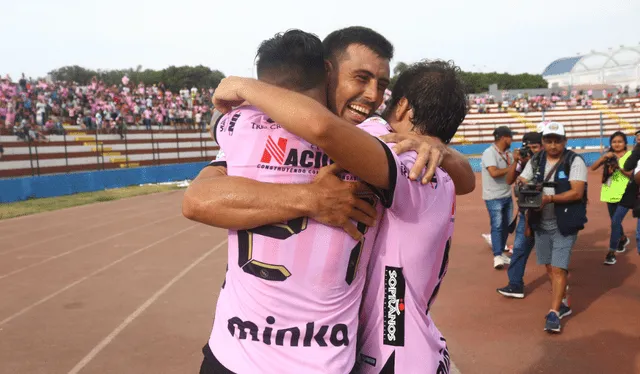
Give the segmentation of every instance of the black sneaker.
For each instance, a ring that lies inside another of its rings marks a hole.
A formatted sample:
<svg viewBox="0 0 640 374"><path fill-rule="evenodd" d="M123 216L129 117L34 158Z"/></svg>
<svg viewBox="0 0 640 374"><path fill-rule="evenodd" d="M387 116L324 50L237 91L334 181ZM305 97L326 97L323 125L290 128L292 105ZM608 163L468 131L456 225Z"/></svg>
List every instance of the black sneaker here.
<svg viewBox="0 0 640 374"><path fill-rule="evenodd" d="M619 253L623 253L626 251L627 247L630 243L630 239L627 237L625 236L620 239L616 252Z"/></svg>
<svg viewBox="0 0 640 374"><path fill-rule="evenodd" d="M615 252L611 251L609 251L606 256L604 263L606 265L612 265L616 264L616 259Z"/></svg>
<svg viewBox="0 0 640 374"><path fill-rule="evenodd" d="M520 299L524 298L524 292L523 287L516 286L509 284L508 286L501 288L497 289L497 292L506 297L516 298Z"/></svg>
<svg viewBox="0 0 640 374"><path fill-rule="evenodd" d="M558 317L561 319L572 314L572 312L571 308L563 303L560 307L559 310Z"/></svg>

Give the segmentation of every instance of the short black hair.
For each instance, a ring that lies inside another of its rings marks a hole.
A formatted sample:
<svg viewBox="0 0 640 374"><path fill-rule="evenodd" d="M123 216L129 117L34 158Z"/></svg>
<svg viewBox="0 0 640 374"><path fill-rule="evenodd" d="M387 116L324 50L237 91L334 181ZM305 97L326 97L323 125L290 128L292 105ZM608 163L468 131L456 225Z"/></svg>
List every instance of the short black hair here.
<svg viewBox="0 0 640 374"><path fill-rule="evenodd" d="M423 60L408 67L398 78L394 86L387 111L393 110L402 98L406 98L413 112L411 121L416 129L420 134L438 137L446 144L448 144L465 118L468 110L468 103L466 95L465 84L461 78L461 70L452 61L432 60Z"/></svg>
<svg viewBox="0 0 640 374"><path fill-rule="evenodd" d="M258 79L270 78L279 86L297 91L304 91L323 85L326 79L326 72L322 42L316 35L297 29L292 29L282 33L278 33L274 37L262 42L257 51L257 69Z"/></svg>
<svg viewBox="0 0 640 374"><path fill-rule="evenodd" d="M385 37L372 29L360 26L353 26L334 31L323 40L324 52L327 59L333 59L337 61L350 45L355 44L362 45L370 49L383 58L391 60L394 54L394 47Z"/></svg>

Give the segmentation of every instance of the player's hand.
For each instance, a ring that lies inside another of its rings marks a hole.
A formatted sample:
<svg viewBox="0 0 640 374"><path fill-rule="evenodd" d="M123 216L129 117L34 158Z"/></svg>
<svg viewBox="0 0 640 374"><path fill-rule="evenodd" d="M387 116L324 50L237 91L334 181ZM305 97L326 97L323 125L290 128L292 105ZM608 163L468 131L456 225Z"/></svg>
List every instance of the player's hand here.
<svg viewBox="0 0 640 374"><path fill-rule="evenodd" d="M315 200L313 215L310 215L311 218L323 224L336 227L340 227L351 236L354 240L361 240L363 235L358 230L356 226L351 220L357 221L369 226L375 225L377 213L375 207L371 205L364 200L357 197L356 192L358 191L360 183L342 181L336 175L343 170L335 164L322 168L313 183Z"/></svg>
<svg viewBox="0 0 640 374"><path fill-rule="evenodd" d="M230 76L223 79L215 90L214 94L212 98L212 102L215 108L222 113L225 114L232 110L233 108L242 104L245 100L240 95L240 90L243 86L246 78Z"/></svg>
<svg viewBox="0 0 640 374"><path fill-rule="evenodd" d="M427 168L422 180L422 184L426 184L430 182L434 175L437 167L441 165L444 158L449 152L446 146L439 138L408 133L404 134L395 133L391 133L380 137L381 140L387 143L396 143L393 147L394 153L399 154L409 151L414 151L418 153L415 163L410 172L410 179L416 181L426 165Z"/></svg>
<svg viewBox="0 0 640 374"><path fill-rule="evenodd" d="M615 155L613 152L609 152L607 153L603 156L607 159L610 159L616 156Z"/></svg>

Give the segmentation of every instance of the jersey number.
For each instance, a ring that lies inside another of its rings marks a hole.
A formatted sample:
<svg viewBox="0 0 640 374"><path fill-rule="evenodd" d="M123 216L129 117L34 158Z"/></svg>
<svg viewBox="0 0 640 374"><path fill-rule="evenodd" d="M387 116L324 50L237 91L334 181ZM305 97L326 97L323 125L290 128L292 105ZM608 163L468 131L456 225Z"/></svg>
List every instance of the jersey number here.
<svg viewBox="0 0 640 374"><path fill-rule="evenodd" d="M448 265L448 260L451 243L451 238L449 238L446 243L445 248L443 259L439 273L438 278L438 282L428 302L427 307L426 314L428 314L431 307L439 291L440 286L447 269Z"/></svg>
<svg viewBox="0 0 640 374"><path fill-rule="evenodd" d="M279 224L267 225L248 230L244 230L238 231L238 239L239 251L238 264L245 272L266 280L275 281L285 281L291 274L285 266L281 265L268 264L252 258L253 252L253 234L266 236L271 238L283 240L288 238L303 231L307 228L308 218L304 217L300 217L289 221L283 224Z"/></svg>
<svg viewBox="0 0 640 374"><path fill-rule="evenodd" d="M241 230L237 232L238 236L238 244L239 250L238 265L244 272L263 279L271 281L283 281L292 275L285 266L281 265L270 264L253 259L253 234L260 235L276 239L282 240L286 239L303 231L307 228L308 221L308 217L301 217L286 222L282 224L267 225L248 230ZM365 238L362 238L351 250L345 278L346 283L350 285L355 278ZM367 231L367 226L361 223L357 224L358 231L364 235ZM372 204L376 203L372 200L365 199Z"/></svg>

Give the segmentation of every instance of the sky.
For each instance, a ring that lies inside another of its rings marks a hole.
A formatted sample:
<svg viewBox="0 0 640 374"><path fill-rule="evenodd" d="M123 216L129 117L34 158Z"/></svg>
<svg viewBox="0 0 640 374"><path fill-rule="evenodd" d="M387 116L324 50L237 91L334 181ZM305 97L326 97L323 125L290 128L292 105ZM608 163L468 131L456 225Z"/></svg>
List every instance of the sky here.
<svg viewBox="0 0 640 374"><path fill-rule="evenodd" d="M22 72L35 78L64 65L78 65L93 69L151 68L160 69L173 65L204 65L228 75L254 76L254 54L261 41L290 28L298 28L324 37L333 30L354 25L367 26L381 33L395 45L395 56L391 66L400 61L409 63L427 58L454 60L464 71L523 73L540 74L552 60L621 46L640 46L640 0L537 0L533 1L515 0L460 1L456 0L338 1L308 2L289 0L210 0L104 0L0 0L2 12L0 54L0 75L10 74L15 81Z"/></svg>

